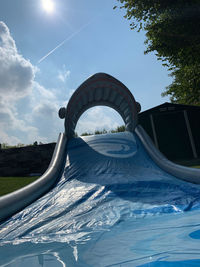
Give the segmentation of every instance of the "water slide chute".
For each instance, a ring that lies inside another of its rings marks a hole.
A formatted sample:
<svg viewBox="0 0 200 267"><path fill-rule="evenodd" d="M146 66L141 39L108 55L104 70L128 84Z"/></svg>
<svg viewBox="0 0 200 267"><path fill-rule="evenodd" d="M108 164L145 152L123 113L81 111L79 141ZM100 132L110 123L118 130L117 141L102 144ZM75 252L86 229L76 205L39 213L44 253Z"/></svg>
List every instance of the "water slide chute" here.
<svg viewBox="0 0 200 267"><path fill-rule="evenodd" d="M166 159L164 155L156 149L150 138L144 130L138 123L138 113L140 110L140 104L136 101L131 93L125 85L110 75L103 73L97 73L89 78L81 84L71 97L66 108L61 108L59 111L60 118L65 119L65 133L60 134L52 158L51 162L47 170L39 179L25 187L7 195L0 197L0 221L3 221L35 201L51 190L55 185L61 176L63 171L67 156L67 143L73 138L76 125L81 115L88 109L92 107L101 105L110 107L116 110L121 116L125 124L126 131L137 136L151 158L161 169L177 178L193 183L200 184L200 170L185 167L177 165Z"/></svg>

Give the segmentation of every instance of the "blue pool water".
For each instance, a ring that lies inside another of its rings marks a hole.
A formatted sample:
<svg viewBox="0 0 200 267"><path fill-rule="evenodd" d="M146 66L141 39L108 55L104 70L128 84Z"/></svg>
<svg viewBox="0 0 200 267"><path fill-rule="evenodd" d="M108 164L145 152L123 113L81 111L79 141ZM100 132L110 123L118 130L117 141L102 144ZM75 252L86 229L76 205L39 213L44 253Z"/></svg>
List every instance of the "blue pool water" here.
<svg viewBox="0 0 200 267"><path fill-rule="evenodd" d="M116 134L72 139L68 145L65 168L58 184L47 194L4 223L0 225L0 266L55 266L88 266L92 267L103 266L200 266L200 186L181 181L163 171L150 159L137 136L129 133Z"/></svg>

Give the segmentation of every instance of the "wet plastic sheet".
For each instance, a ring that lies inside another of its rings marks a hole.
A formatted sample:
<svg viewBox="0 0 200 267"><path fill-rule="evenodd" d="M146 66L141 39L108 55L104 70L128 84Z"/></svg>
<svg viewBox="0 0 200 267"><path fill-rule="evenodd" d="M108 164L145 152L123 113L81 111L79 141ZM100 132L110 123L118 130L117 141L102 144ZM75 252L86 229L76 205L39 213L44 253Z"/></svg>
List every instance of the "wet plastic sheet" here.
<svg viewBox="0 0 200 267"><path fill-rule="evenodd" d="M61 179L54 189L25 209L11 218L0 226L0 266L89 266L93 267L100 266L185 266L200 266L200 186L191 184L177 179L166 173L156 166L146 153L142 145L136 136L129 133L105 135L73 139L69 142L65 169Z"/></svg>

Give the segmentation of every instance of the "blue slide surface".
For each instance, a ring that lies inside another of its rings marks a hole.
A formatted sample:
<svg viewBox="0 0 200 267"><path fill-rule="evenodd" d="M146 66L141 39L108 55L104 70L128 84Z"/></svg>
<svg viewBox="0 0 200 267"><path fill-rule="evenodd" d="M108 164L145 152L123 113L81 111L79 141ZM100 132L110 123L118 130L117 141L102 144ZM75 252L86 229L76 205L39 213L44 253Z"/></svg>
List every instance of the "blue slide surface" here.
<svg viewBox="0 0 200 267"><path fill-rule="evenodd" d="M178 179L159 168L149 156L137 135L125 131L125 133L111 134L70 139L68 143L65 167L61 178L54 188L42 197L0 225L0 266L46 266L50 267L65 266L88 266L92 267L105 266L200 266L200 185L192 184Z"/></svg>

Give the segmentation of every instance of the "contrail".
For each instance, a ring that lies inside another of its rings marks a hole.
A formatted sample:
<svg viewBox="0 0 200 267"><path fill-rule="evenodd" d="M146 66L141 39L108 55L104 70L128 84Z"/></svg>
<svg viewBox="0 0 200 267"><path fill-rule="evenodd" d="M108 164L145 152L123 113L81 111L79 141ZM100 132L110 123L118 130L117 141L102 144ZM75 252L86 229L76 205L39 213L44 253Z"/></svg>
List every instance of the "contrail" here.
<svg viewBox="0 0 200 267"><path fill-rule="evenodd" d="M79 33L90 24L93 22L91 21L87 23L83 25L83 26L73 33L68 37L65 39L58 45L44 56L40 59L39 58L38 64L42 62L44 60L50 55L54 52L65 43L70 40L76 35Z"/></svg>

